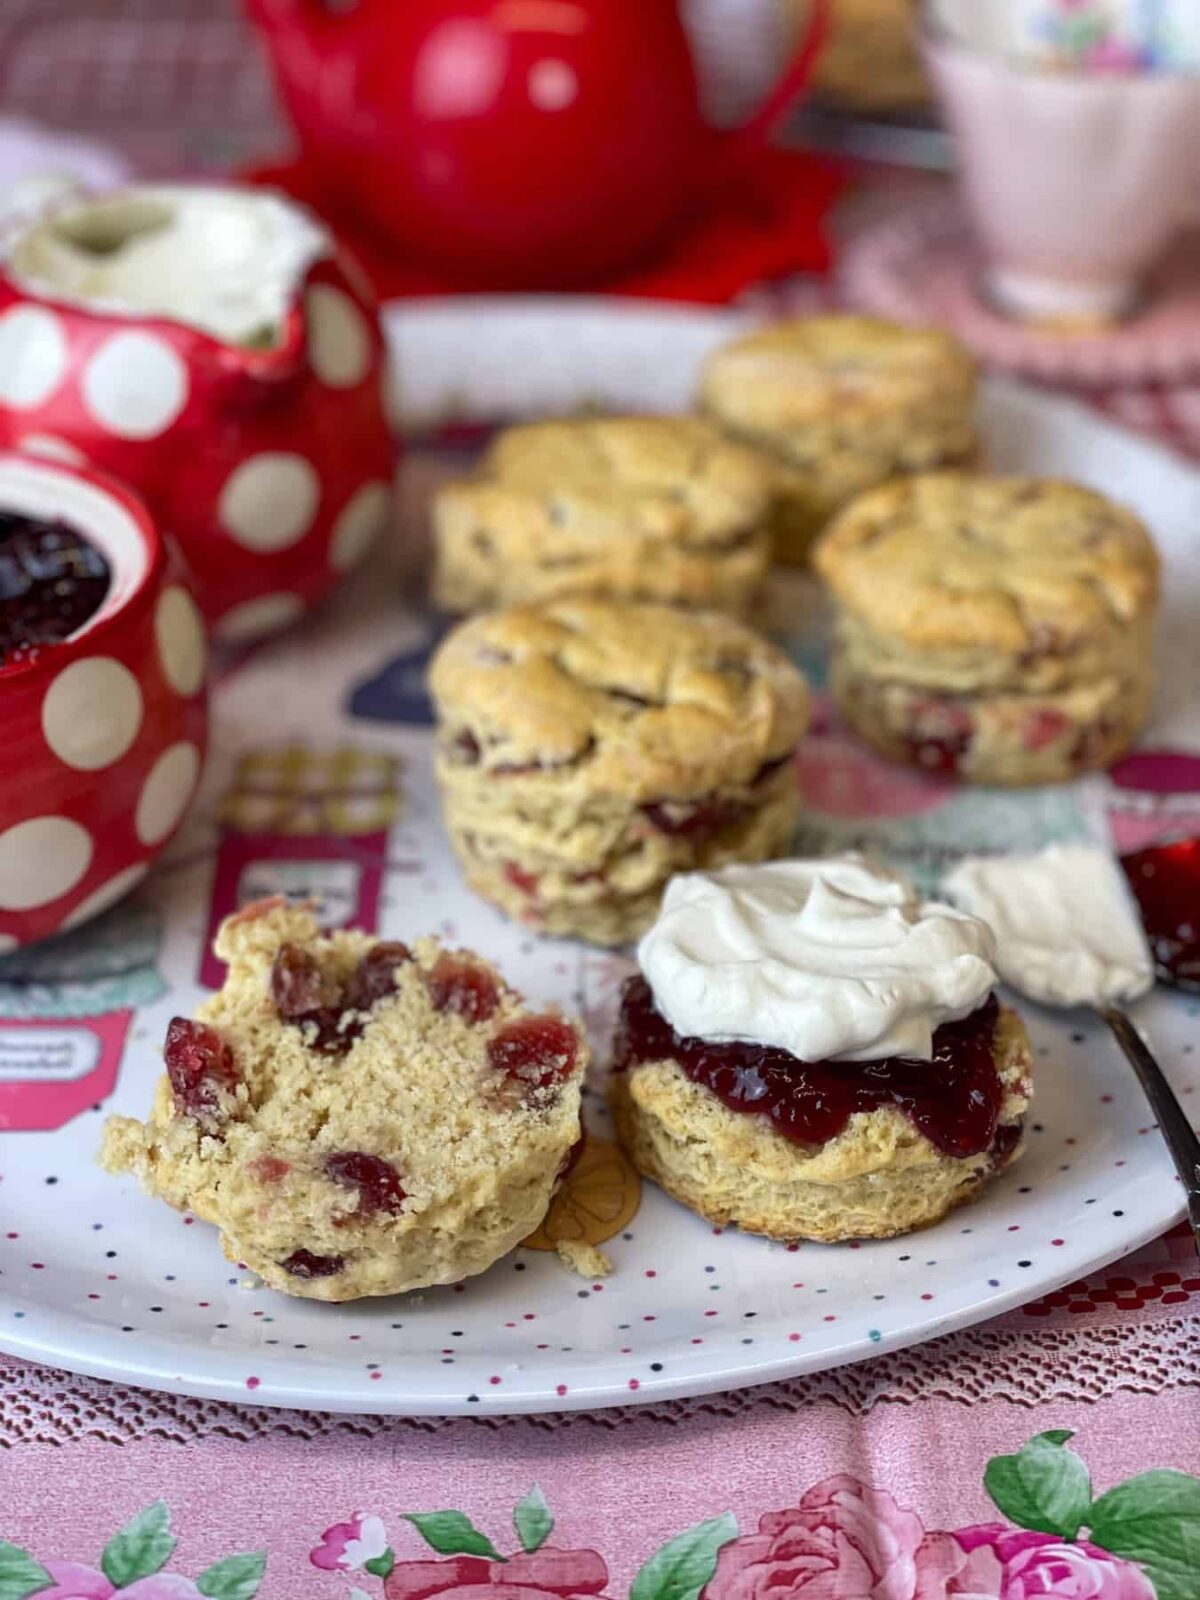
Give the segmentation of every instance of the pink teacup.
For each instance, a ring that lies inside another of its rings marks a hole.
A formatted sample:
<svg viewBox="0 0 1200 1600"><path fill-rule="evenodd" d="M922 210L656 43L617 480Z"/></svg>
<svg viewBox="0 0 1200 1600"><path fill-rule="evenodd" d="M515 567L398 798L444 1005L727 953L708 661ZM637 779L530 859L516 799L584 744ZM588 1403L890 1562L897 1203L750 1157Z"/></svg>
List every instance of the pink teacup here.
<svg viewBox="0 0 1200 1600"><path fill-rule="evenodd" d="M986 290L1003 309L1026 320L1087 324L1118 319L1136 307L1146 275L1178 231L1194 198L1196 142L1200 134L1200 77L1189 70L1052 71L1008 45L1004 16L1025 16L1030 6L971 0L939 0L929 8L922 48L959 151L965 195L986 255Z"/></svg>

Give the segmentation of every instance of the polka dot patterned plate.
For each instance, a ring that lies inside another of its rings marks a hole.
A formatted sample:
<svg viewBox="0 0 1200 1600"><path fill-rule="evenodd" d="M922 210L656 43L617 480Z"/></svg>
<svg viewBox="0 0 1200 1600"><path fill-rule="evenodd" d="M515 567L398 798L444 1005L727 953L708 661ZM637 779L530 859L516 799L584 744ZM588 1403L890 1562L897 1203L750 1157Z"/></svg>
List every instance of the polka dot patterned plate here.
<svg viewBox="0 0 1200 1600"><path fill-rule="evenodd" d="M213 755L197 815L138 894L65 942L7 957L0 972L0 1242L0 1348L70 1369L185 1393L328 1410L474 1415L595 1407L719 1391L862 1359L995 1315L1131 1251L1180 1217L1179 1188L1136 1083L1106 1034L1086 1022L1025 1008L1037 1053L1038 1093L1027 1156L977 1204L908 1239L843 1247L786 1247L711 1228L649 1187L640 1197L612 1146L599 1081L585 1103L594 1142L572 1193L534 1243L610 1233L611 1277L577 1279L546 1249L523 1248L472 1282L391 1300L334 1307L279 1298L223 1259L211 1228L153 1202L93 1165L103 1112L145 1110L169 1016L188 1011L217 976L203 954L213 923L242 896L303 885L321 895L328 920L359 919L398 939L429 929L495 958L525 993L582 1011L602 1054L626 959L522 934L464 888L439 825L422 671L437 625L395 598L399 575L373 564L316 620L244 661L216 692ZM1200 809L1200 727L1187 690L1200 679L1194 529L1200 522L1200 475L1069 403L996 384L985 395L984 428L999 463L1076 476L1119 493L1149 516L1168 557L1163 693L1151 740L1174 761L1141 763L1125 788L1108 779L1027 794L964 793L917 778L895 783L836 728L821 728L805 754L813 772L803 849L872 842L928 880L959 849L1098 836L1132 844ZM409 309L394 330L413 420L469 422L608 399L655 408L683 402L702 354L730 325L705 313L579 305ZM1200 1092L1195 1002L1162 993L1137 1012L1187 1106ZM462 428L441 444L413 446L404 489L412 527L430 483L463 467ZM788 640L821 688L822 640L817 627ZM1174 773L1172 792L1155 792L1157 771Z"/></svg>

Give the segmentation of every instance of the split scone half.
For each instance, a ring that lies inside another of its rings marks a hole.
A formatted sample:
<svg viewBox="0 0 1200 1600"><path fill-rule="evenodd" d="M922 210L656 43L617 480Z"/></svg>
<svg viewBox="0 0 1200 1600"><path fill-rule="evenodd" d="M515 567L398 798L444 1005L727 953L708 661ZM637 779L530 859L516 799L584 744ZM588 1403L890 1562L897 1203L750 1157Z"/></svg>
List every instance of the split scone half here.
<svg viewBox="0 0 1200 1600"><path fill-rule="evenodd" d="M581 1028L554 1013L534 1014L481 958L422 939L411 948L351 930L321 935L312 910L277 900L254 904L224 922L215 947L230 969L224 988L200 1008L195 1021L176 1018L167 1030L164 1074L146 1122L113 1116L106 1127L100 1161L111 1173L134 1173L149 1193L218 1226L225 1254L286 1294L336 1302L450 1283L483 1271L539 1227L580 1135L580 1094L588 1053Z"/></svg>

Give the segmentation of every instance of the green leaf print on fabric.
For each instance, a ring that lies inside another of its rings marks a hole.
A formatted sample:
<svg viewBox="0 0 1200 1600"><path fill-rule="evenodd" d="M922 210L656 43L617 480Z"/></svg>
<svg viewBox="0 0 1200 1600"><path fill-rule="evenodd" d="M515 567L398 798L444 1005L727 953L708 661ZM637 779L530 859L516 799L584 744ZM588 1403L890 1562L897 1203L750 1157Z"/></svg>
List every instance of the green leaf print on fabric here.
<svg viewBox="0 0 1200 1600"><path fill-rule="evenodd" d="M451 1509L430 1513L405 1513L405 1517L437 1553L444 1555L466 1554L501 1561L505 1559L487 1537L477 1529L463 1513Z"/></svg>
<svg viewBox="0 0 1200 1600"><path fill-rule="evenodd" d="M1021 1527L1074 1539L1089 1514L1091 1503L1091 1484L1089 1472L1081 1458L1065 1446L1073 1435L1060 1429L1036 1436L1015 1455L994 1457L985 1470L986 1491L1002 1513Z"/></svg>
<svg viewBox="0 0 1200 1600"><path fill-rule="evenodd" d="M1139 1563L1154 1586L1159 1600L1195 1600L1200 1591L1200 1480L1176 1471L1160 1470L1138 1475L1097 1499L1091 1511L1091 1542L1132 1562Z"/></svg>
<svg viewBox="0 0 1200 1600"><path fill-rule="evenodd" d="M159 1500L134 1517L110 1540L101 1557L101 1569L114 1587L119 1589L158 1572L167 1564L178 1542L170 1530L170 1514L165 1502Z"/></svg>
<svg viewBox="0 0 1200 1600"><path fill-rule="evenodd" d="M265 1572L266 1557L263 1552L230 1556L205 1570L196 1580L196 1588L210 1600L252 1600L257 1593Z"/></svg>
<svg viewBox="0 0 1200 1600"><path fill-rule="evenodd" d="M695 1600L713 1577L720 1549L738 1535L737 1520L731 1512L699 1524L666 1543L649 1559L636 1576L631 1589L630 1600Z"/></svg>
<svg viewBox="0 0 1200 1600"><path fill-rule="evenodd" d="M54 1581L50 1572L25 1551L13 1544L0 1540L0 1600L25 1600L52 1585Z"/></svg>
<svg viewBox="0 0 1200 1600"><path fill-rule="evenodd" d="M540 1485L535 1484L524 1498L517 1503L513 1515L513 1525L522 1548L527 1553L535 1553L545 1542L556 1524Z"/></svg>

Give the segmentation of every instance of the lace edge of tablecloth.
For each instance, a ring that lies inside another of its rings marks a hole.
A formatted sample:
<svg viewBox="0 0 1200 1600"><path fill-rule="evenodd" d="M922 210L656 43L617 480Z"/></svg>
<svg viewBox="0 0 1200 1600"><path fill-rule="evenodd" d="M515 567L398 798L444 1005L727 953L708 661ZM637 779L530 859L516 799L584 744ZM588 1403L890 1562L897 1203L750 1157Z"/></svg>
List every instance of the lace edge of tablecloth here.
<svg viewBox="0 0 1200 1600"><path fill-rule="evenodd" d="M641 1420L676 1426L701 1417L730 1418L759 1410L796 1411L815 1403L829 1404L858 1417L882 1402L909 1405L932 1398L972 1404L996 1399L1028 1407L1046 1402L1093 1402L1123 1391L1154 1393L1200 1385L1200 1316L1141 1325L1059 1329L982 1328L854 1366L771 1385L714 1396L600 1411L507 1418L402 1418L264 1409L136 1390L26 1364L0 1365L0 1449L31 1445L62 1445L86 1437L120 1445L151 1438L184 1443L215 1436L245 1441L278 1435L309 1440L341 1436L370 1437L402 1429L429 1433L453 1427L548 1430L570 1427L614 1428Z"/></svg>

